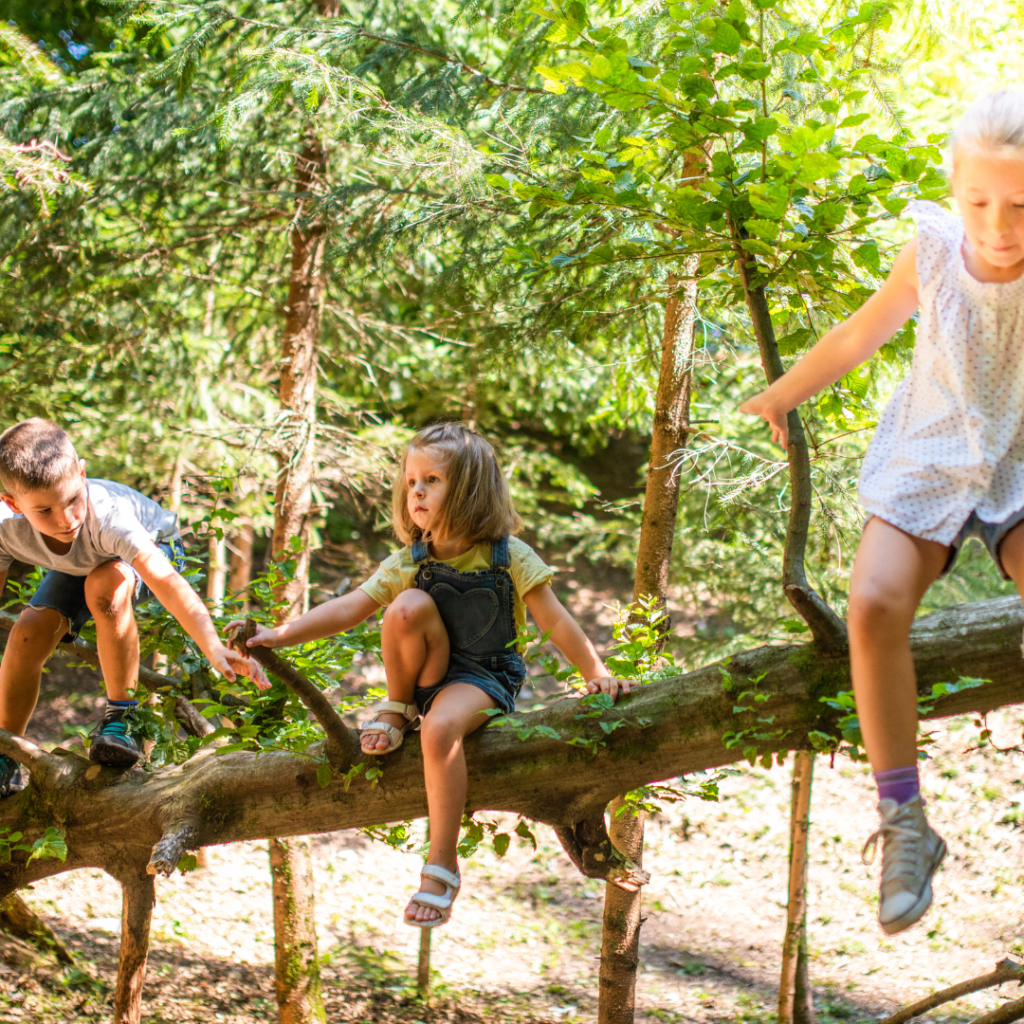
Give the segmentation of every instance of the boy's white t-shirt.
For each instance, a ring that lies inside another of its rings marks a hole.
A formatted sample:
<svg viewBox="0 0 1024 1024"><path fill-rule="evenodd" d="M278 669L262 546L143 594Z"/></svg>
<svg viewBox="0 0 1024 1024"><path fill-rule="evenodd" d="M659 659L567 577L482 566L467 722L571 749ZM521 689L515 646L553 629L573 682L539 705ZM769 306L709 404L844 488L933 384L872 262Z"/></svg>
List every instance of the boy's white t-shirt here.
<svg viewBox="0 0 1024 1024"><path fill-rule="evenodd" d="M984 522L1000 524L1024 507L1024 276L1000 284L980 282L969 274L962 253L964 234L962 221L933 202L915 201L907 206L918 227L919 320L911 370L894 393L881 418L863 462L859 490L863 509L914 536L948 545L973 511Z"/></svg>
<svg viewBox="0 0 1024 1024"><path fill-rule="evenodd" d="M5 503L0 503L0 572L6 572L14 560L76 576L85 576L100 565L118 558L131 564L140 552L152 543L166 542L177 535L177 515L162 508L158 503L125 485L102 479L87 479L88 509L86 519L67 554L58 554L50 550L41 534L22 516L13 514Z"/></svg>

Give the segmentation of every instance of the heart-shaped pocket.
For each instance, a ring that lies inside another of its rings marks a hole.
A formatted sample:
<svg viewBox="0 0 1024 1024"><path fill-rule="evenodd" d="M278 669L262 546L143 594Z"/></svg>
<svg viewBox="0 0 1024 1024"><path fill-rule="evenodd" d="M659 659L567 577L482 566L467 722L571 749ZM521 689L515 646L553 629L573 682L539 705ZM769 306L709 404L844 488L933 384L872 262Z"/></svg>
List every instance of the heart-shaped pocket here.
<svg viewBox="0 0 1024 1024"><path fill-rule="evenodd" d="M496 622L500 611L500 605L496 593L490 589L476 588L463 592L446 583L437 583L429 592L437 607L448 634L452 648L467 649L484 637Z"/></svg>

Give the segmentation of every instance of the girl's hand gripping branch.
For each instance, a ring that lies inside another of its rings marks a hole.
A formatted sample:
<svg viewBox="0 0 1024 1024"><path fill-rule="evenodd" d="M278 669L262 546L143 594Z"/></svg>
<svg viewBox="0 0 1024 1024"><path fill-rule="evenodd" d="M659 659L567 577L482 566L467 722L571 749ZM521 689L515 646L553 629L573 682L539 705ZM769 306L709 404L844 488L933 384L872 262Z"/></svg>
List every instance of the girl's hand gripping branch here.
<svg viewBox="0 0 1024 1024"><path fill-rule="evenodd" d="M592 644L568 611L561 603L546 582L535 587L524 595L523 600L542 633L548 633L551 641L570 664L578 668L587 684L587 693L606 692L615 700L620 692L627 695L630 691L630 682L611 677Z"/></svg>
<svg viewBox="0 0 1024 1024"><path fill-rule="evenodd" d="M771 426L773 439L785 449L789 442L788 413L812 396L840 379L856 367L867 361L910 317L918 306L918 281L916 268L917 242L916 237L901 250L885 283L849 318L832 329L800 360L769 387L740 406L739 412L760 416Z"/></svg>

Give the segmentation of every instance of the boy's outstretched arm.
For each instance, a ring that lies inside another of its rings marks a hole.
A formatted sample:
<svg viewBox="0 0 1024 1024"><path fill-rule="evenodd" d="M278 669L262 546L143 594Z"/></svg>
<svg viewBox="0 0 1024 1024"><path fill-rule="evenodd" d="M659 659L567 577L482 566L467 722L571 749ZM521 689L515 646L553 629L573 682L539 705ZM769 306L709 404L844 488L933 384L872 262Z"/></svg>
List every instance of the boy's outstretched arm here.
<svg viewBox="0 0 1024 1024"><path fill-rule="evenodd" d="M533 588L524 595L523 600L542 633L550 633L550 640L571 665L577 666L587 684L589 693L606 692L615 700L620 689L625 694L630 693L630 681L619 680L610 675L591 642L571 615L558 599L547 582Z"/></svg>
<svg viewBox="0 0 1024 1024"><path fill-rule="evenodd" d="M202 600L174 568L165 556L154 545L139 552L132 565L158 600L198 645L214 669L230 681L234 681L237 672L250 677L261 688L269 687L258 665L245 656L229 648L221 641L207 609Z"/></svg>
<svg viewBox="0 0 1024 1024"><path fill-rule="evenodd" d="M916 268L917 242L916 237L900 251L884 284L850 317L830 330L806 355L772 385L740 406L741 412L762 416L772 428L772 439L784 447L788 446L788 413L818 392L841 378L871 357L909 318L918 306L918 282Z"/></svg>
<svg viewBox="0 0 1024 1024"><path fill-rule="evenodd" d="M358 588L342 596L332 599L293 620L275 628L259 625L253 637L246 642L247 646L262 646L271 648L301 644L345 632L362 622L381 606L364 591ZM228 625L228 632L235 627L244 625L244 620L236 620Z"/></svg>

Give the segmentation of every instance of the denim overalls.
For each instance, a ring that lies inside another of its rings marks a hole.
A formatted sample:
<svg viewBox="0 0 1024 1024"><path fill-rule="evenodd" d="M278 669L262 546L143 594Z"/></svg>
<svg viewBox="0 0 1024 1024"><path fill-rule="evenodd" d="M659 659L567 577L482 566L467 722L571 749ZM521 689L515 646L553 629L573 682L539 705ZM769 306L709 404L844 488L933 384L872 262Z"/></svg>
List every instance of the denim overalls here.
<svg viewBox="0 0 1024 1024"><path fill-rule="evenodd" d="M430 560L427 544L420 539L411 546L412 561L418 566L414 585L433 598L449 638L451 659L443 681L428 687L416 687L414 700L424 715L437 693L446 686L459 682L471 684L486 692L506 714L511 712L526 674L525 660L515 647L517 632L514 614L514 583L510 573L509 538L505 536L492 544L490 569L469 572L456 570L446 563Z"/></svg>

